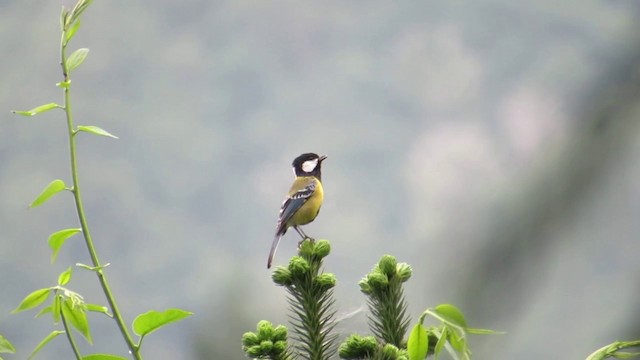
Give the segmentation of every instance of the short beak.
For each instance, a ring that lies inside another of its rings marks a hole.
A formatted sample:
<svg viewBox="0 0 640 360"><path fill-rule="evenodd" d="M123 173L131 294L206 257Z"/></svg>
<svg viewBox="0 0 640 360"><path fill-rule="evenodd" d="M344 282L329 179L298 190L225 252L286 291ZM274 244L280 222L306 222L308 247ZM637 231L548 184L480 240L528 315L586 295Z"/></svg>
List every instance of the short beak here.
<svg viewBox="0 0 640 360"><path fill-rule="evenodd" d="M322 155L319 157L319 161L321 162L327 158L327 157L326 155Z"/></svg>

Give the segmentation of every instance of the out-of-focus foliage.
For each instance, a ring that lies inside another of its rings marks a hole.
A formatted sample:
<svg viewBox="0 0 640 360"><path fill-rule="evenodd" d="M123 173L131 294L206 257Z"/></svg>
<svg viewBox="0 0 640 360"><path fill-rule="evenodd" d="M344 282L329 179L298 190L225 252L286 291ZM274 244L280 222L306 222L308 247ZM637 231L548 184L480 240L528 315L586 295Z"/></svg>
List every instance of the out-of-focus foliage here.
<svg viewBox="0 0 640 360"><path fill-rule="evenodd" d="M327 263L341 280L336 289L339 310L361 307L356 282L383 253L392 253L414 265L414 275L424 280L407 289L408 312L415 316L431 303L453 303L465 309L466 318L487 327L507 330L508 335L484 338L472 345L475 357L497 359L584 358L601 344L638 334L637 240L640 229L639 93L637 83L639 6L635 2L541 1L525 4L488 0L469 2L319 2L157 1L152 4L117 0L94 3L75 39L93 50L73 79L78 92L74 110L78 123L104 127L121 139L116 143L97 137L81 143L80 169L93 235L104 261L111 263L110 280L128 321L150 308L186 307L200 316L146 339L147 358L242 359L238 337L266 312L274 323L286 323L286 299L273 285L264 264L282 195L290 183L289 163L299 152L316 151L330 155L323 169L326 198L319 218L305 229L312 236L332 239L333 255ZM50 38L57 36L60 2L7 0L0 4L0 43L4 49L0 128L0 278L0 331L16 348L20 359L51 329L9 313L30 289L40 288L74 261L88 255L69 241L51 265L47 234L73 225L73 206L55 196L47 207L25 208L51 179L65 179L66 149L63 120L52 112L18 120L8 112L47 102L58 94L57 46ZM115 336L90 352L126 353L110 321L91 321L93 337ZM97 302L101 295L90 274L73 274L87 301ZM344 335L366 329L366 316L360 313L336 326ZM295 252L295 234L282 239L282 259ZM58 353L48 354L55 359L69 354L62 341Z"/></svg>

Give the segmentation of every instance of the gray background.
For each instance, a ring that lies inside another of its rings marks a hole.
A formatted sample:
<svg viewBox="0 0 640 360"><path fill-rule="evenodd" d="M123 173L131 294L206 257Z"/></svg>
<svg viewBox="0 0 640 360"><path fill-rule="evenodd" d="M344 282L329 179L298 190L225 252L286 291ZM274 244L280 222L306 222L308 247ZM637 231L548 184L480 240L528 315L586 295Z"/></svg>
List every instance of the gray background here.
<svg viewBox="0 0 640 360"><path fill-rule="evenodd" d="M98 125L121 137L117 140L86 135L79 138L81 180L90 224L102 261L112 263L106 272L127 322L146 310L180 307L197 313L193 317L147 337L142 351L147 359L242 359L240 337L261 319L287 323L284 290L273 285L265 265L279 206L291 180L290 161L299 153L312 151L329 155L322 172L327 197L319 218L305 229L310 235L331 240L333 250L325 266L340 279L336 292L340 316L352 314L337 326L342 335L366 331L366 315L357 282L385 252L415 268L406 292L414 321L425 308L444 302L459 305L471 326L507 331L506 335L471 338L475 359L581 359L610 341L640 338L638 290L640 214L640 133L638 129L638 3L634 1L323 1L96 1L83 17L82 27L70 47L90 47L88 60L73 75L73 104L77 124ZM52 328L49 318L33 319L34 313L8 314L32 290L54 284L59 273L76 262L90 263L79 236L69 240L52 266L46 239L51 232L76 225L70 194L59 195L42 207L27 211L26 205L55 177L70 182L63 113L54 111L32 118L16 117L8 111L61 100L58 54L60 1L3 1L0 5L0 46L3 50L0 111L0 330L20 351L7 359L23 359ZM90 318L96 345L82 345L83 352L127 353L114 323L97 315ZM93 274L77 269L69 286L83 294L88 302L106 303ZM71 351L61 336L38 359L71 358ZM296 233L285 236L275 262L282 265L295 253Z"/></svg>

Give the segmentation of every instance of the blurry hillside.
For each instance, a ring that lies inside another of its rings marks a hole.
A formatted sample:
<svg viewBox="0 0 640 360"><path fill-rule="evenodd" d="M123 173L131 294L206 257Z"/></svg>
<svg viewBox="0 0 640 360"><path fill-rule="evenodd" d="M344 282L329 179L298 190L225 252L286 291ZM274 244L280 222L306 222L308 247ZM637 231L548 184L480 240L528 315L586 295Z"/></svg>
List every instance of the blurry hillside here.
<svg viewBox="0 0 640 360"><path fill-rule="evenodd" d="M331 240L333 251L326 268L339 277L337 294L341 311L350 312L364 305L356 283L385 252L415 266L408 295L413 315L444 301L463 309L470 325L507 331L507 335L475 338L472 343L476 359L583 359L593 350L614 340L640 338L638 288L640 271L640 79L639 4L631 1L539 1L521 5L499 0L406 3L325 1L316 5L292 1L154 1L152 6L123 0L96 1L87 12L73 47L90 47L89 58L74 75L74 108L77 124L98 125L119 136L119 141L88 136L80 141L80 168L89 219L102 260L112 264L107 271L126 320L151 308L182 307L197 315L145 339L147 359L243 359L239 337L261 319L287 323L285 293L272 284L265 264L278 209L291 180L290 161L301 152L312 151L329 155L323 167L326 201L318 219L306 228L310 235ZM0 5L0 45L4 50L0 110L0 332L15 344L22 359L52 327L46 319L32 319L30 314L8 315L28 291L54 283L57 274L74 262L89 262L80 242L69 241L53 266L46 242L49 233L75 224L72 201L60 195L41 208L27 211L26 206L51 179L69 177L62 113L50 112L35 118L17 118L8 111L59 100L58 18L61 2L4 0ZM127 354L112 322L91 317L97 343L93 350ZM77 271L71 284L91 302L105 302L93 274ZM282 264L295 253L296 235L291 233L282 242L275 264ZM68 345L60 338L39 359L69 358ZM364 329L367 315L363 313L337 326L345 334Z"/></svg>

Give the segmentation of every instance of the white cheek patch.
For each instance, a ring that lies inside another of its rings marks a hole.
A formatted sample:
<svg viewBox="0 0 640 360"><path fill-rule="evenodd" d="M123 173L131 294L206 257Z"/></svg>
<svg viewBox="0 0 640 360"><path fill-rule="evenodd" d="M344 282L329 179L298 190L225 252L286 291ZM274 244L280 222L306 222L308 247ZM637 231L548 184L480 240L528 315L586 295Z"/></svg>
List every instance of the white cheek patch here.
<svg viewBox="0 0 640 360"><path fill-rule="evenodd" d="M319 160L317 159L313 159L315 160L310 160L303 162L302 166L302 170L307 173L313 172L317 165Z"/></svg>

